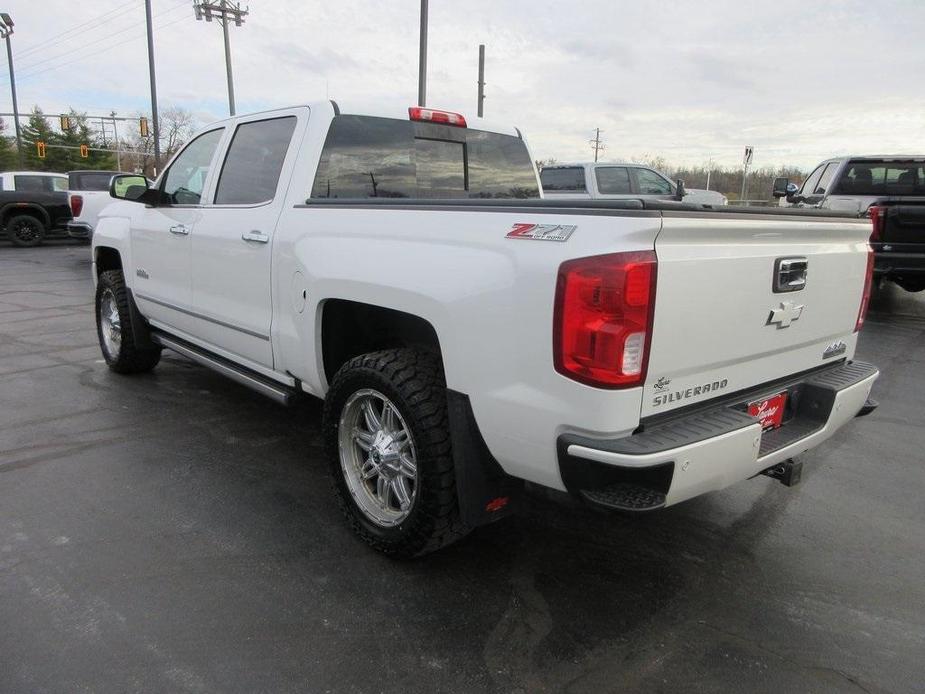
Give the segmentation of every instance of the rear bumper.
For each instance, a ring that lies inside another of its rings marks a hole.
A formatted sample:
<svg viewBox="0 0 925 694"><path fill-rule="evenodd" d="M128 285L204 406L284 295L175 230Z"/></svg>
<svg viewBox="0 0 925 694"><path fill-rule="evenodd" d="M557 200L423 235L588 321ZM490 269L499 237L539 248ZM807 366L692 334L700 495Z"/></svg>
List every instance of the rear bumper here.
<svg viewBox="0 0 925 694"><path fill-rule="evenodd" d="M925 276L925 246L918 252L893 251L887 252L879 249L875 246L874 275L879 276L888 276L893 275L906 277L915 276Z"/></svg>
<svg viewBox="0 0 925 694"><path fill-rule="evenodd" d="M68 236L75 239L89 240L92 239L93 229L89 224L81 222L68 222L66 228Z"/></svg>
<svg viewBox="0 0 925 694"><path fill-rule="evenodd" d="M652 425L629 437L607 441L566 434L559 438L559 463L563 481L569 490L581 494L595 503L608 498L609 490L635 487L654 492L644 510L670 505L751 477L779 463L802 453L826 440L863 409L879 372L876 367L860 362L850 362L832 366L799 379L780 382L746 393L736 403L708 406ZM792 405L790 415L781 428L763 433L757 420L745 412L745 403L784 390L788 391Z"/></svg>

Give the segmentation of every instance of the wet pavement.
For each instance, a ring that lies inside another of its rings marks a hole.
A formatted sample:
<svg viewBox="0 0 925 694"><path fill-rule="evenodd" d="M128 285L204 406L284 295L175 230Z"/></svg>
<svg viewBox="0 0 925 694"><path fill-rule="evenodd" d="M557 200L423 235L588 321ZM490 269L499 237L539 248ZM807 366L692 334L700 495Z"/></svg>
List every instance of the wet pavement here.
<svg viewBox="0 0 925 694"><path fill-rule="evenodd" d="M925 294L910 295L889 284L876 296L857 356L880 365L882 374L873 394L882 406L806 456L803 483L792 490L762 476L653 515L626 518L532 498L521 516L478 530L457 546L415 562L397 562L381 557L354 539L342 522L329 489L319 436L320 407L313 401L288 410L169 352L152 375L124 378L108 372L100 357L93 321L88 247L63 243L18 250L0 241L0 692L502 691L611 691L914 692L925 688Z"/></svg>

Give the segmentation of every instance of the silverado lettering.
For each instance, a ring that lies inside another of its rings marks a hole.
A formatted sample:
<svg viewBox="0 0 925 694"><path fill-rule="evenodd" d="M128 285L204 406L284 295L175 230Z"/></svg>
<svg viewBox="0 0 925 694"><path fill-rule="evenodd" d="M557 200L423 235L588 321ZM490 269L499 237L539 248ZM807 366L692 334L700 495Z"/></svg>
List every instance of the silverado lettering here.
<svg viewBox="0 0 925 694"><path fill-rule="evenodd" d="M728 384L728 379L723 379L699 386L688 388L682 391L676 391L665 394L656 395L653 399L653 406L656 407L666 404L676 402L680 400L699 396L706 393L713 392L726 388Z"/></svg>

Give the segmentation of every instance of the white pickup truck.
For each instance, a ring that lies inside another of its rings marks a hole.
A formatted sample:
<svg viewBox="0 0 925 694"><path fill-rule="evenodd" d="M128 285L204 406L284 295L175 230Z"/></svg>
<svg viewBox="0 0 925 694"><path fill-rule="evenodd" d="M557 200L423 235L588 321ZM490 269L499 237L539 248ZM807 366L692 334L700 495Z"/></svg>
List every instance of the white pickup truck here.
<svg viewBox="0 0 925 694"><path fill-rule="evenodd" d="M517 508L525 481L564 491L598 507L628 511L655 510L763 473L793 484L801 469L793 459L876 405L867 399L879 371L852 358L871 290L870 222L798 211L707 211L678 203L638 200L561 202L541 199L530 151L517 128L467 123L459 114L413 107L406 112L362 115L344 112L331 101L218 121L188 143L151 187L142 177L115 177L111 186L116 201L103 212L92 239L98 332L105 361L118 374L151 370L168 347L285 404L303 393L325 399L323 430L337 495L351 525L366 542L389 555L410 556L433 550Z"/></svg>

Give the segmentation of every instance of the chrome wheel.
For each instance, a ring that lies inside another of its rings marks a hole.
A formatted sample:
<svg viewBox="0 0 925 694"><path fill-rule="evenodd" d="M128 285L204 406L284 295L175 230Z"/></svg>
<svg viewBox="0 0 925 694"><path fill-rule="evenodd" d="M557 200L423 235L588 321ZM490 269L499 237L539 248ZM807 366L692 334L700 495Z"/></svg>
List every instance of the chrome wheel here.
<svg viewBox="0 0 925 694"><path fill-rule="evenodd" d="M99 318L100 324L100 334L104 348L111 359L115 360L119 358L122 340L121 321L115 296L111 289L106 288L100 298Z"/></svg>
<svg viewBox="0 0 925 694"><path fill-rule="evenodd" d="M419 482L415 448L410 429L392 401L375 389L363 389L353 393L344 405L339 422L338 437L340 463L347 486L357 505L367 518L381 527L392 527L404 521L411 512L418 494Z"/></svg>

